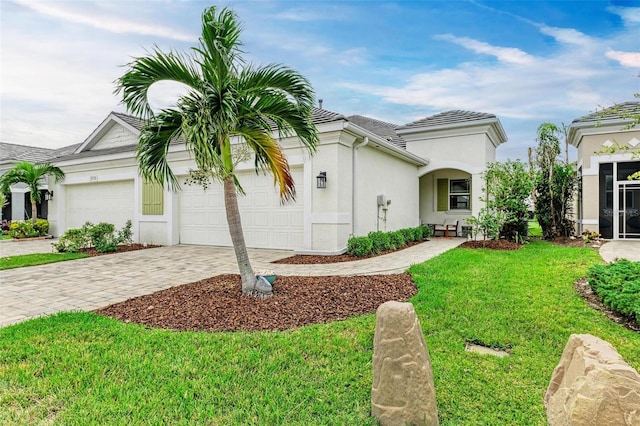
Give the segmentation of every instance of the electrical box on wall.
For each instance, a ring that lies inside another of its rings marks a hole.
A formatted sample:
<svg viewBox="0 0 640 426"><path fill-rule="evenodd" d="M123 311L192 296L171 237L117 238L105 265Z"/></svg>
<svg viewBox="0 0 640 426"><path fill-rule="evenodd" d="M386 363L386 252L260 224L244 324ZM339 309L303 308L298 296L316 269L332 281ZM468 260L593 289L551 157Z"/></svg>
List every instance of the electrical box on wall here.
<svg viewBox="0 0 640 426"><path fill-rule="evenodd" d="M386 206L387 204L387 197L384 195L378 195L377 198L377 205L380 206Z"/></svg>

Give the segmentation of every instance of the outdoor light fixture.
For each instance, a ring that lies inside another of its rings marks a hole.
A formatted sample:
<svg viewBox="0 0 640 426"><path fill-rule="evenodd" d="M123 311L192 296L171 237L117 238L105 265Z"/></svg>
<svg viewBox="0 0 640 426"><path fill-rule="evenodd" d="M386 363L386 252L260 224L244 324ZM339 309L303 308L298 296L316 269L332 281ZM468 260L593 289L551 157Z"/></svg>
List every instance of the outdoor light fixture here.
<svg viewBox="0 0 640 426"><path fill-rule="evenodd" d="M53 191L48 191L48 189L45 193L45 200L48 201L53 200L53 195L54 195Z"/></svg>
<svg viewBox="0 0 640 426"><path fill-rule="evenodd" d="M321 171L317 177L316 176L317 182L317 188L321 188L322 189L326 188L326 184L327 180L326 172Z"/></svg>

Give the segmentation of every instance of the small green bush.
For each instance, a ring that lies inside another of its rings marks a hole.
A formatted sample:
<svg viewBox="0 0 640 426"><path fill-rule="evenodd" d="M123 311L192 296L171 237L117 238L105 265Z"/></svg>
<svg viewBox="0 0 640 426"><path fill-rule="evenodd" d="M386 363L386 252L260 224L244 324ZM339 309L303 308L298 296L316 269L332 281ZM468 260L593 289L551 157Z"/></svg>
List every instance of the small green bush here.
<svg viewBox="0 0 640 426"><path fill-rule="evenodd" d="M594 265L589 269L587 278L590 286L602 301L605 305L618 312L631 317L635 317L636 321L640 321L640 262L631 262L625 259L621 259L617 261L606 265Z"/></svg>
<svg viewBox="0 0 640 426"><path fill-rule="evenodd" d="M422 239L425 239L430 237L432 233L431 227L427 225L420 225L419 227L422 231Z"/></svg>
<svg viewBox="0 0 640 426"><path fill-rule="evenodd" d="M403 233L400 231L392 231L394 232L389 232L389 233L394 249L399 249L404 247L405 245L405 239Z"/></svg>
<svg viewBox="0 0 640 426"><path fill-rule="evenodd" d="M12 221L10 227L9 231L9 235L13 238L17 239L30 238L41 236L39 231L38 231L30 219L25 221Z"/></svg>
<svg viewBox="0 0 640 426"><path fill-rule="evenodd" d="M94 246L99 253L116 251L118 246L123 243L130 244L132 240L131 221L127 221L125 226L121 231L116 231L113 224L102 222L95 225L90 222L86 222L81 228L73 228L66 231L53 246L59 252L76 253L81 250Z"/></svg>
<svg viewBox="0 0 640 426"><path fill-rule="evenodd" d="M368 237L371 239L373 247L372 252L376 254L388 250L393 250L393 246L391 242L391 239L388 233L380 231L369 232Z"/></svg>
<svg viewBox="0 0 640 426"><path fill-rule="evenodd" d="M347 246L347 253L357 257L363 257L368 255L372 253L373 247L372 240L368 237L365 236L361 237L353 237L349 238Z"/></svg>
<svg viewBox="0 0 640 426"><path fill-rule="evenodd" d="M37 219L35 224L34 227L38 232L40 236L44 236L48 233L49 229L49 224L48 220L40 218L38 219Z"/></svg>
<svg viewBox="0 0 640 426"><path fill-rule="evenodd" d="M422 230L423 232L422 226L418 226L418 227L414 229L415 237L416 237L416 241L421 241L425 238L422 235Z"/></svg>
<svg viewBox="0 0 640 426"><path fill-rule="evenodd" d="M399 230L399 232L403 235L405 243L406 244L415 241L415 229L413 228L404 228Z"/></svg>

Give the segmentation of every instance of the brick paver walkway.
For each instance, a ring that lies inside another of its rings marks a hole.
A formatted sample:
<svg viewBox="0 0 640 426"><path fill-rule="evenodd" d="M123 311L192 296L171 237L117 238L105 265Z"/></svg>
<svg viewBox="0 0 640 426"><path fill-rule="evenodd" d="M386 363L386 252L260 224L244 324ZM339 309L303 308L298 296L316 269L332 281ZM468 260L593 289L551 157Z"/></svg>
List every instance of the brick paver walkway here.
<svg viewBox="0 0 640 426"><path fill-rule="evenodd" d="M0 271L0 326L5 326L30 318L61 311L76 310L91 310L134 297L224 273L237 273L237 266L232 248L184 245L177 245L30 267ZM463 239L437 238L395 253L364 260L323 265L288 265L270 263L275 260L292 255L290 251L266 250L248 250L255 271L272 271L280 275L306 275L311 276L377 274L402 272L412 264L420 263L462 243ZM25 242L0 241L0 256L51 251L51 239Z"/></svg>

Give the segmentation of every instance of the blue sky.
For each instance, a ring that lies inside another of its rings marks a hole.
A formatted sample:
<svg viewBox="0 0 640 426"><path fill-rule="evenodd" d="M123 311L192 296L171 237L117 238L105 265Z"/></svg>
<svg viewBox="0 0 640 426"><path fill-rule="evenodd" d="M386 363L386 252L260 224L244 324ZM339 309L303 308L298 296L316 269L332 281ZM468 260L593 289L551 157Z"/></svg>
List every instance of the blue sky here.
<svg viewBox="0 0 640 426"><path fill-rule="evenodd" d="M228 6L237 12L244 27L242 38L247 59L255 64L284 63L308 77L325 108L346 115L361 114L400 125L453 108L497 114L510 140L498 149L498 160L525 158L527 147L535 144L535 130L541 122L567 123L600 107L627 100L640 91L640 1L237 1L226 2L172 1L71 1L1 0L0 5L1 50L0 63L0 140L4 142L55 148L82 142L112 110L125 111L113 91L113 81L125 71L122 65L156 45L163 50L186 51L197 44L202 10L209 5ZM168 84L155 87L152 96L158 107L172 102L177 90Z"/></svg>

